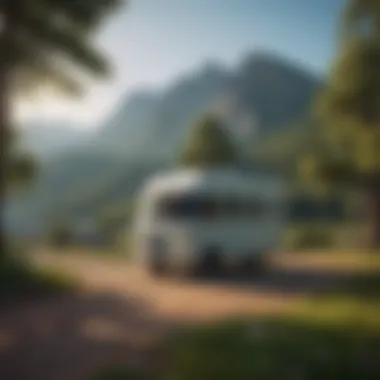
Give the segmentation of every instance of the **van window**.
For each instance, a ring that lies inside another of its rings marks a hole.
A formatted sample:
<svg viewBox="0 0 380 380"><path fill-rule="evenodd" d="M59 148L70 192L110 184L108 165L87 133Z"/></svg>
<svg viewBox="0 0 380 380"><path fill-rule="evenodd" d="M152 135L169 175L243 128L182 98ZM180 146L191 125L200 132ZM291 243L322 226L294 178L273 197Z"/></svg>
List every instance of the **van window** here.
<svg viewBox="0 0 380 380"><path fill-rule="evenodd" d="M241 197L230 197L223 200L223 205L224 215L228 217L244 217L255 218L261 216L264 212L264 203L257 199L252 199Z"/></svg>
<svg viewBox="0 0 380 380"><path fill-rule="evenodd" d="M244 215L245 203L242 199L234 197L229 197L222 200L223 208L223 215L227 217L233 217L240 216Z"/></svg>
<svg viewBox="0 0 380 380"><path fill-rule="evenodd" d="M197 200L198 214L201 218L205 218L208 219L218 217L219 214L220 216L220 208L218 202L215 198L208 197L204 197Z"/></svg>
<svg viewBox="0 0 380 380"><path fill-rule="evenodd" d="M191 218L195 217L200 218L212 218L218 215L218 204L214 198L206 196L172 196L174 197L169 197L161 201L158 207L158 212L160 216L174 218Z"/></svg>
<svg viewBox="0 0 380 380"><path fill-rule="evenodd" d="M252 199L247 202L246 207L247 213L251 216L255 217L259 217L263 215L265 210L265 207L263 202L256 199Z"/></svg>
<svg viewBox="0 0 380 380"><path fill-rule="evenodd" d="M232 196L221 198L214 197L210 195L184 195L182 196L173 196L163 199L158 205L158 214L159 216L177 219L195 218L208 220L216 218L238 218L242 217L255 218L262 216L265 211L265 204L261 201L257 199L252 199Z"/></svg>

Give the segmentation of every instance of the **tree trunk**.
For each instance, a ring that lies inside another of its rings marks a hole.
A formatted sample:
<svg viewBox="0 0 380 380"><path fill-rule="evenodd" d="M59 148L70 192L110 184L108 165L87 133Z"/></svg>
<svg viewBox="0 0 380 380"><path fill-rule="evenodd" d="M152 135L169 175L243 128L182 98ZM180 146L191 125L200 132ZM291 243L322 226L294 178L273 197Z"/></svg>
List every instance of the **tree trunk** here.
<svg viewBox="0 0 380 380"><path fill-rule="evenodd" d="M380 249L380 185L378 180L374 186L372 186L369 192L369 215L370 233L369 242L370 248L375 249Z"/></svg>
<svg viewBox="0 0 380 380"><path fill-rule="evenodd" d="M1 215L0 238L0 264L2 264L8 250L5 221L5 204L7 193L7 184L8 186L7 176L9 155L10 133L10 109L9 96L11 65L11 47L12 37L11 26L8 20L4 16L3 25L3 29L0 35L0 155L0 189Z"/></svg>

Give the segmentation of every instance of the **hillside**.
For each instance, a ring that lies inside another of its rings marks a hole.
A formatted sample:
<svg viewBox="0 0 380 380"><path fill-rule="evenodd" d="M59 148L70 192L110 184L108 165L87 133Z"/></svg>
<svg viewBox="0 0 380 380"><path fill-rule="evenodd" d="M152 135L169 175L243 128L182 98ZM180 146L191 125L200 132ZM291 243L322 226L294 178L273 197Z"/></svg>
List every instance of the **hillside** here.
<svg viewBox="0 0 380 380"><path fill-rule="evenodd" d="M277 133L282 129L288 129L291 125L304 119L309 115L309 109L312 101L321 84L315 76L289 61L267 53L256 53L247 57L241 64L231 90L235 97L238 108L243 112L250 114L256 120L257 133L262 137L273 132Z"/></svg>
<svg viewBox="0 0 380 380"><path fill-rule="evenodd" d="M149 133L149 129L157 109L160 98L160 94L152 93L148 91L140 91L121 99L116 107L115 111L110 116L99 128L93 142L99 144L99 148L114 150L121 150L129 155L137 155L139 152L139 147L146 134Z"/></svg>
<svg viewBox="0 0 380 380"><path fill-rule="evenodd" d="M19 131L20 141L19 143L28 148L38 158L44 160L67 151L70 148L80 144L87 139L89 134L82 126L69 121L59 120L34 119L27 122L22 125Z"/></svg>
<svg viewBox="0 0 380 380"><path fill-rule="evenodd" d="M269 53L258 52L245 58L237 68L229 70L214 64L207 65L181 78L160 92L144 90L122 99L108 119L94 134L68 150L62 152L51 161L45 163L29 202L28 213L56 218L63 215L73 217L93 216L103 213L108 207L130 199L143 179L156 170L173 165L194 122L209 109L219 113L234 126L239 124L239 119L243 115L251 121L249 127L252 131L250 141L244 141L253 148L267 146L267 151L274 157L273 141L278 141L282 149L294 151L291 145L298 141L303 145L298 133L307 135L308 123L299 123L309 112L310 104L320 84L319 78L283 58ZM285 138L288 133L293 133L294 137Z"/></svg>

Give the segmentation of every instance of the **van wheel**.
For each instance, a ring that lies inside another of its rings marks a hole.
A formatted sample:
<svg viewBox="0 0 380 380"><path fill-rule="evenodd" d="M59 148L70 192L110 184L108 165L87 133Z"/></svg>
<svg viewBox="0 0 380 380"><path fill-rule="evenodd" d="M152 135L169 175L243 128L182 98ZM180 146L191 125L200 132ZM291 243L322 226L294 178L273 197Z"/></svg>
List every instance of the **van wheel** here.
<svg viewBox="0 0 380 380"><path fill-rule="evenodd" d="M219 249L215 247L214 247L207 249L202 258L200 268L201 274L212 275L220 274L222 269L222 257Z"/></svg>
<svg viewBox="0 0 380 380"><path fill-rule="evenodd" d="M169 264L168 266L167 258L162 254L153 254L149 256L148 263L148 267L149 273L155 276L156 277L162 277L168 274Z"/></svg>
<svg viewBox="0 0 380 380"><path fill-rule="evenodd" d="M268 263L266 258L264 254L259 256L250 258L242 265L243 271L244 272L249 274L258 275L265 273L267 271Z"/></svg>

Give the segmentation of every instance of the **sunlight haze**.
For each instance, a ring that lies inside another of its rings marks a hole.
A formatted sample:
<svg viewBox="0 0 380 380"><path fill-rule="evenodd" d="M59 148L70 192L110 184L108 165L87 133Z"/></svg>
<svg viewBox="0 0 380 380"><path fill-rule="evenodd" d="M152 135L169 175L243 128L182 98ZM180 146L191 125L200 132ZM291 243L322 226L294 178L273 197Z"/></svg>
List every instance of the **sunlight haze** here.
<svg viewBox="0 0 380 380"><path fill-rule="evenodd" d="M209 61L216 62L229 66L237 64L247 52L253 51L257 48L273 51L300 62L315 72L323 73L328 65L335 50L334 37L336 30L335 25L342 4L341 0L246 0L159 0L133 0L129 7L115 17L101 30L98 40L99 44L108 54L115 69L115 75L111 80L92 83L83 99L69 101L46 95L32 101L28 98L18 105L17 112L20 119L60 119L74 121L90 128L99 124L113 109L118 100L140 87L157 88L167 85L177 77L190 72Z"/></svg>

